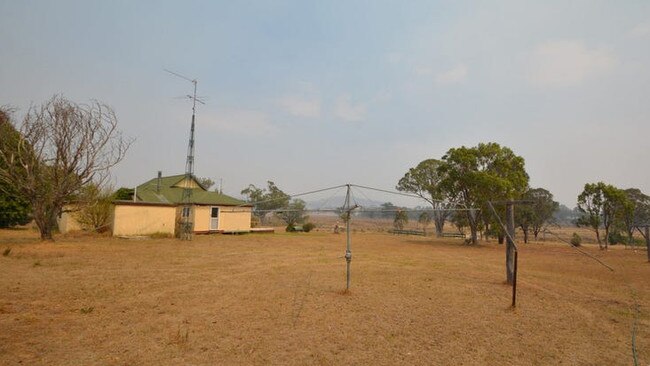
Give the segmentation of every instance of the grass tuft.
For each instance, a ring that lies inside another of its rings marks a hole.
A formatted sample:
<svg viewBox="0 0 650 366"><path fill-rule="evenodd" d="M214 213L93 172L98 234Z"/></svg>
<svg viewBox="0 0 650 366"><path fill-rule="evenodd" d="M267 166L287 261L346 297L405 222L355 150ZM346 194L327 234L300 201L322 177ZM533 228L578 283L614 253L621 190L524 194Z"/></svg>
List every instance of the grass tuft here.
<svg viewBox="0 0 650 366"><path fill-rule="evenodd" d="M154 232L149 235L150 238L155 239L161 239L172 238L172 235L168 233L160 232Z"/></svg>
<svg viewBox="0 0 650 366"><path fill-rule="evenodd" d="M181 329L181 326L179 325L176 333L171 337L170 344L175 344L180 347L186 346L188 344L189 336L189 329Z"/></svg>

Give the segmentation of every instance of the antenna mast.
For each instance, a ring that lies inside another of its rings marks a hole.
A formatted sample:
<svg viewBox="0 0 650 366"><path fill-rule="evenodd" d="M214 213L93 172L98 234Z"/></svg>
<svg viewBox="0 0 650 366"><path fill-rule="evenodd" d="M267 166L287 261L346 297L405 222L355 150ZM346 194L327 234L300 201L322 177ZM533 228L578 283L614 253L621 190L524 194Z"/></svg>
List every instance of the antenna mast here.
<svg viewBox="0 0 650 366"><path fill-rule="evenodd" d="M194 175L194 152L195 138L194 140L195 127L196 103L206 104L202 100L198 99L196 94L198 81L169 70L165 69L163 70L175 76L190 82L193 84L193 94L185 96L192 100L192 112L190 133L185 170L185 174L184 185L182 195L182 205L180 235L180 240L192 240L193 223L192 218L192 187L191 182Z"/></svg>

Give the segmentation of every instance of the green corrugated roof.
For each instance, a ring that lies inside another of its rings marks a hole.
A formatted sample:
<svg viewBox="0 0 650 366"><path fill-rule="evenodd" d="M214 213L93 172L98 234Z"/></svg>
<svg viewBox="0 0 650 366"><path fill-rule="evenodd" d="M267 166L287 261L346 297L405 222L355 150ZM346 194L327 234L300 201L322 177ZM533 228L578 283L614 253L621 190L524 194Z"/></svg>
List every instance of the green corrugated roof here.
<svg viewBox="0 0 650 366"><path fill-rule="evenodd" d="M184 174L180 175L170 176L160 178L160 189L158 192L158 178L154 178L138 186L137 187L137 198L139 201L156 203L169 203L178 204L182 203L182 198L183 188L173 186L179 183L185 178ZM196 204L219 205L237 206L247 204L245 202L226 195L215 192L208 191L200 185L194 176L194 180L200 187L192 190L192 203Z"/></svg>

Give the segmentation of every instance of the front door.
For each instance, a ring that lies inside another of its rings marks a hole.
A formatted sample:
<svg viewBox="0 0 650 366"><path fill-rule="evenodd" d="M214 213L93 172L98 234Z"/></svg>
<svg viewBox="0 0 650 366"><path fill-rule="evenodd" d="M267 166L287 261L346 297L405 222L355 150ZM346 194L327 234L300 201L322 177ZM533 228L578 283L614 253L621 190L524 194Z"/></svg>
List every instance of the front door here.
<svg viewBox="0 0 650 366"><path fill-rule="evenodd" d="M214 231L218 230L219 212L219 208L217 207L211 207L210 230Z"/></svg>

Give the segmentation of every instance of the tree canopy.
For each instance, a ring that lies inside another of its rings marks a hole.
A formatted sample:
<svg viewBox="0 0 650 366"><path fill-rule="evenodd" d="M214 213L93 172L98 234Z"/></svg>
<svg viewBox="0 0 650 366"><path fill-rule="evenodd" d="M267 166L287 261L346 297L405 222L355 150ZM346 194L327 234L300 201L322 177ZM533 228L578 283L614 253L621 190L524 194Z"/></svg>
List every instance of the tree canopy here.
<svg viewBox="0 0 650 366"><path fill-rule="evenodd" d="M578 226L586 226L590 228L595 232L599 246L603 249L607 249L610 239L610 230L614 224L624 219L626 209L629 209L629 203L625 192L615 186L601 182L596 183L587 183L578 197L578 209L583 215L577 221ZM603 227L605 234L604 245L600 235L600 227Z"/></svg>
<svg viewBox="0 0 650 366"><path fill-rule="evenodd" d="M530 204L518 205L515 210L515 222L522 230L524 234L524 242L528 243L528 235L531 230L536 240L541 230L548 224L554 222L554 214L559 208L559 203L553 200L553 196L548 190L541 188L530 188L522 195L522 199L533 203Z"/></svg>
<svg viewBox="0 0 650 366"><path fill-rule="evenodd" d="M9 227L17 225L25 225L31 221L31 214L30 216L31 207L27 199L12 185L5 181L0 179L0 227ZM10 110L0 108L0 139L4 141L1 145L8 146L14 146L20 141L20 134L10 122ZM11 164L11 162L6 162L0 159L0 169L7 169L6 164Z"/></svg>
<svg viewBox="0 0 650 366"><path fill-rule="evenodd" d="M215 185L215 181L208 177L199 177L197 179L201 185L201 186L207 190L208 190L213 186Z"/></svg>
<svg viewBox="0 0 650 366"><path fill-rule="evenodd" d="M487 203L489 201L512 199L519 197L525 192L528 186L529 177L525 170L525 163L523 158L517 155L509 148L503 147L496 143L481 143L474 147L451 148L444 156L438 169L442 178L439 185L450 197L454 197L455 201L460 207L471 208L481 208L480 212L468 210L465 215L471 232L471 243L478 243L477 233L481 222L489 222Z"/></svg>
<svg viewBox="0 0 650 366"><path fill-rule="evenodd" d="M284 209L279 211L275 214L287 224L287 229L289 229L296 225L305 223L308 218L305 214L306 202L300 199L293 199Z"/></svg>
<svg viewBox="0 0 650 366"><path fill-rule="evenodd" d="M122 188L117 189L113 195L113 199L116 200L133 200L133 195L135 194L135 190L132 188L120 187Z"/></svg>
<svg viewBox="0 0 650 366"><path fill-rule="evenodd" d="M621 227L624 228L627 238L627 244L633 244L634 242L633 234L635 229L641 226L650 224L650 197L637 188L630 188L624 190L626 198L626 203L624 201L621 218Z"/></svg>
<svg viewBox="0 0 650 366"><path fill-rule="evenodd" d="M396 188L401 191L413 193L424 199L431 204L439 200L445 199L444 192L440 189L439 185L441 178L439 168L441 162L436 159L428 159L421 162L415 167L410 169L399 181Z"/></svg>
<svg viewBox="0 0 650 366"><path fill-rule="evenodd" d="M267 188L265 189L256 187L255 185L251 184L246 188L241 191L241 194L246 197L246 201L253 204L253 213L258 219L262 220L269 211L285 208L289 205L290 196L277 187L273 181L267 181Z"/></svg>
<svg viewBox="0 0 650 366"><path fill-rule="evenodd" d="M440 236L443 232L445 220L450 216L450 211L446 211L450 205L448 193L440 185L443 176L440 169L441 161L436 159L428 159L421 162L415 167L410 169L398 182L396 189L400 191L412 193L427 201L432 206L433 210L432 214L437 234Z"/></svg>

